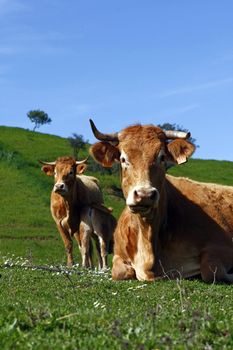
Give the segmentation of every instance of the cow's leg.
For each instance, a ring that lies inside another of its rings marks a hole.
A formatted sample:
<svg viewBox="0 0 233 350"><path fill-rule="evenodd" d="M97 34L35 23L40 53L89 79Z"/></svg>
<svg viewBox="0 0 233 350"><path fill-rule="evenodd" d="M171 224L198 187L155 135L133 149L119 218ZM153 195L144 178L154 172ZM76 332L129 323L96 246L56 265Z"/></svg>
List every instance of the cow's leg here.
<svg viewBox="0 0 233 350"><path fill-rule="evenodd" d="M146 238L140 233L138 234L137 247L137 251L134 256L133 261L133 266L135 269L137 279L141 281L154 281L156 277L154 271L153 272L154 266L154 261L155 259L153 249L153 245L151 241Z"/></svg>
<svg viewBox="0 0 233 350"><path fill-rule="evenodd" d="M57 227L63 241L65 248L65 249L67 256L67 266L70 267L73 265L73 244L72 239L70 235L61 225L62 224L57 224Z"/></svg>
<svg viewBox="0 0 233 350"><path fill-rule="evenodd" d="M233 254L232 249L216 247L204 252L201 256L201 262L200 266L201 274L203 280L208 283L221 282L229 283L233 283L233 274L227 272L233 267Z"/></svg>
<svg viewBox="0 0 233 350"><path fill-rule="evenodd" d="M112 276L113 280L121 280L136 279L136 276L135 271L132 266L128 263L124 262L122 258L118 255L116 255L113 257Z"/></svg>
<svg viewBox="0 0 233 350"><path fill-rule="evenodd" d="M151 265L147 266L146 262L145 264L141 264L133 267L135 267L136 276L138 280L143 281L154 281L156 279L155 274L152 270L151 272Z"/></svg>

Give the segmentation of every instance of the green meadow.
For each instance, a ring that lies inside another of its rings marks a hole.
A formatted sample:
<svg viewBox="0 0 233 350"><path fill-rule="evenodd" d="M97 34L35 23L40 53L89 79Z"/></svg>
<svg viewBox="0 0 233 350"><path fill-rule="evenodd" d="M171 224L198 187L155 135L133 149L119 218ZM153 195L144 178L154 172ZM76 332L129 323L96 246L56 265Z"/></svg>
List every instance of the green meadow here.
<svg viewBox="0 0 233 350"><path fill-rule="evenodd" d="M106 272L83 270L80 266L80 256L78 248L74 241L75 267L68 270L65 265L66 260L64 248L50 213L50 194L54 180L42 173L38 160L53 161L59 156L72 155L72 151L66 139L60 137L22 129L0 126L0 188L1 194L0 217L0 346L1 350L16 349L85 349L149 349L153 350L158 349L233 349L233 288L229 285L209 285L197 280L160 281L155 283L145 283L137 281L112 282L110 270ZM186 164L172 168L169 172L176 176L184 176L198 181L211 182L233 186L233 163L225 161L203 160L193 158ZM106 205L112 207L114 215L118 218L124 206L124 201L119 191L120 183L118 175L98 172L93 173L90 170L86 172L99 178L103 191ZM85 150L81 151L78 158L82 159L88 156L88 144Z"/></svg>

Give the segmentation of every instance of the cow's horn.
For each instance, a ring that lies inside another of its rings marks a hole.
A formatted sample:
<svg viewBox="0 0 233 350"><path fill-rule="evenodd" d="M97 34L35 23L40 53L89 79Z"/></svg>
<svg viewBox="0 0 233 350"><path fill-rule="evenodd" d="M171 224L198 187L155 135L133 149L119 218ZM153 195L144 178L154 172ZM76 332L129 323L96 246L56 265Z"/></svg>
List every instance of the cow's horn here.
<svg viewBox="0 0 233 350"><path fill-rule="evenodd" d="M164 132L167 138L170 139L174 139L178 138L182 139L186 139L190 138L191 134L190 132L186 132L173 130L164 130Z"/></svg>
<svg viewBox="0 0 233 350"><path fill-rule="evenodd" d="M44 165L55 165L56 164L55 160L54 162L46 162L39 160L40 163Z"/></svg>
<svg viewBox="0 0 233 350"><path fill-rule="evenodd" d="M119 142L118 133L106 134L101 133L96 127L93 121L91 119L89 120L91 125L92 131L95 136L98 140L110 142Z"/></svg>
<svg viewBox="0 0 233 350"><path fill-rule="evenodd" d="M76 161L76 165L78 165L86 163L88 159L88 157L85 159L80 161Z"/></svg>

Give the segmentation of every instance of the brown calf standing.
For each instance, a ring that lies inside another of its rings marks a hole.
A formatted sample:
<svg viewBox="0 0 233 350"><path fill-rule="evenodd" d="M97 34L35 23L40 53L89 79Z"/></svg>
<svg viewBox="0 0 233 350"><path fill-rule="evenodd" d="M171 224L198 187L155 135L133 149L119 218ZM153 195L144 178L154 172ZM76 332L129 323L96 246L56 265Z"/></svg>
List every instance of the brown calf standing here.
<svg viewBox="0 0 233 350"><path fill-rule="evenodd" d="M51 213L59 231L64 244L67 255L67 266L73 266L73 248L72 235L77 240L82 256L82 263L83 267L92 267L91 246L91 236L95 238L99 261L99 268L107 268L107 253L111 252L113 231L116 225L116 221L107 208L103 204L103 197L96 178L83 175L86 165L84 164L86 160L77 162L73 157L60 157L54 162L41 162L43 165L42 170L49 176L54 176L55 183L51 193Z"/></svg>

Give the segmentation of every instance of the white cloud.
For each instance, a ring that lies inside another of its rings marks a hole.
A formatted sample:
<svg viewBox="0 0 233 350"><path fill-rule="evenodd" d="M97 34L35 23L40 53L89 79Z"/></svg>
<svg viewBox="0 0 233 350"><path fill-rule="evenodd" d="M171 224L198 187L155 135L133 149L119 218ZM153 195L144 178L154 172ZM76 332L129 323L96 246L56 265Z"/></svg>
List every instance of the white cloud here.
<svg viewBox="0 0 233 350"><path fill-rule="evenodd" d="M9 66L5 65L0 65L0 76L5 75L7 72L8 74L9 68Z"/></svg>
<svg viewBox="0 0 233 350"><path fill-rule="evenodd" d="M12 27L12 28L4 33L4 38L1 39L0 46L0 55L8 55L37 53L41 55L54 55L67 53L69 49L63 46L66 38L62 33L56 32L39 33L33 32L32 28L25 27L18 30Z"/></svg>
<svg viewBox="0 0 233 350"><path fill-rule="evenodd" d="M220 64L230 62L233 60L233 54L232 52L228 52L230 53L224 54L216 59L214 62L215 64L219 64L220 62Z"/></svg>
<svg viewBox="0 0 233 350"><path fill-rule="evenodd" d="M0 0L0 16L4 15L8 13L15 12L24 11L28 9L28 6L24 5L26 4L21 1L17 0Z"/></svg>
<svg viewBox="0 0 233 350"><path fill-rule="evenodd" d="M16 53L16 52L15 48L8 46L3 46L5 45L1 46L0 47L0 55L11 55Z"/></svg>
<svg viewBox="0 0 233 350"><path fill-rule="evenodd" d="M157 94L157 98L164 98L176 95L180 95L194 92L196 91L205 90L228 84L229 84L233 82L233 78L228 78L224 79L212 81L211 81L197 85L189 86L182 87L170 90L168 90L158 95Z"/></svg>
<svg viewBox="0 0 233 350"><path fill-rule="evenodd" d="M22 12L26 17L31 16L38 16L38 12L33 6L35 3L21 0L0 0L0 21L2 20L0 40L0 55L16 55L25 54L48 55L52 55L65 54L73 49L73 46L69 46L69 44L72 40L76 40L80 35L74 33L67 35L58 29L59 30L48 30L42 27L38 29L37 26L31 25L26 25L27 21L22 20ZM11 13L16 14L17 19L12 20Z"/></svg>
<svg viewBox="0 0 233 350"><path fill-rule="evenodd" d="M81 104L75 105L74 103L71 107L71 108L74 112L83 114L90 113L91 110L93 109L91 105L85 104Z"/></svg>
<svg viewBox="0 0 233 350"><path fill-rule="evenodd" d="M0 65L0 84L1 88L3 85L5 89L7 82L8 82L6 78L7 76L7 74L10 70L10 66L4 65ZM2 92L1 93L2 95Z"/></svg>
<svg viewBox="0 0 233 350"><path fill-rule="evenodd" d="M171 108L165 111L163 111L163 114L166 115L170 115L175 116L189 112L200 107L199 106L198 104L192 104L190 105L184 106Z"/></svg>

